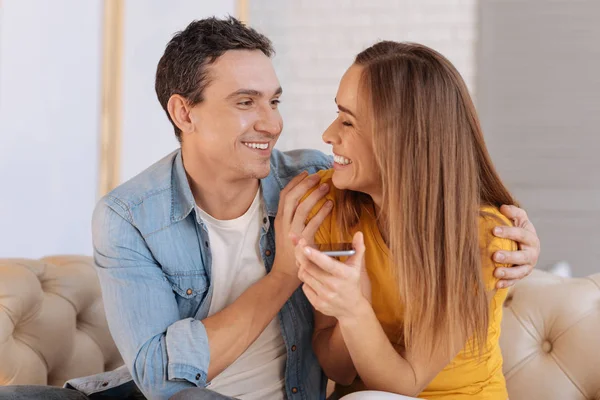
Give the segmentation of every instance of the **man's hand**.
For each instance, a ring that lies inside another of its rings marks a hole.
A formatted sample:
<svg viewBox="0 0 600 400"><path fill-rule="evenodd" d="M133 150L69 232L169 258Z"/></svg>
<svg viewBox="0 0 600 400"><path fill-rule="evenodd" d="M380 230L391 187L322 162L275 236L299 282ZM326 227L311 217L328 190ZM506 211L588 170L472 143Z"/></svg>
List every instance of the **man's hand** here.
<svg viewBox="0 0 600 400"><path fill-rule="evenodd" d="M514 240L518 244L519 250L511 252L509 251L498 251L493 254L494 261L505 264L514 264L513 268L496 268L494 275L501 280L497 284L498 288L509 287L513 285L519 280L529 275L537 263L540 252L540 241L538 237L534 226L529 220L525 211L515 206L503 205L500 209L501 213L514 222L514 227L503 226L494 228L493 234L498 237Z"/></svg>
<svg viewBox="0 0 600 400"><path fill-rule="evenodd" d="M277 216L275 220L276 244L276 255L272 271L276 273L283 273L300 283L297 276L298 272L294 252L294 245L290 239L290 234L299 238L303 238L309 243L313 243L315 234L321 224L334 207L331 201L326 202L312 219L305 225L308 215L315 206L329 191L329 185L323 184L315 190L300 204L300 201L304 195L320 181L320 176L316 174L309 176L305 171L297 176L281 191Z"/></svg>

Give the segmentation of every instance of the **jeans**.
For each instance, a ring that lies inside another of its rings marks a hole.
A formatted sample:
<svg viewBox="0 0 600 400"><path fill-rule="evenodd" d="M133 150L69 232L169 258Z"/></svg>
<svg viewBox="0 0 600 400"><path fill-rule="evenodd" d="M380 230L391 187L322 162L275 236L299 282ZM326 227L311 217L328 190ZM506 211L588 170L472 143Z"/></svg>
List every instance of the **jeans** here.
<svg viewBox="0 0 600 400"><path fill-rule="evenodd" d="M110 390L93 394L88 397L84 394L76 390L50 386L36 385L14 385L12 386L0 386L0 400L126 400L144 400L145 398L139 391L135 393L129 393L123 398L123 392L115 393ZM234 398L223 395L207 389L199 388L190 388L182 391L171 397L171 400L233 400Z"/></svg>
<svg viewBox="0 0 600 400"><path fill-rule="evenodd" d="M0 400L48 400L89 400L87 396L75 390L50 386L36 385L17 385L13 386L0 386Z"/></svg>
<svg viewBox="0 0 600 400"><path fill-rule="evenodd" d="M52 386L36 385L22 385L0 386L0 400L57 400L61 399L70 400L146 400L146 398L132 381L114 388L91 394L88 396L81 392L72 388L61 388Z"/></svg>
<svg viewBox="0 0 600 400"><path fill-rule="evenodd" d="M172 400L234 400L235 398L223 395L213 391L207 389L201 388L190 388L182 391L176 394L169 399Z"/></svg>

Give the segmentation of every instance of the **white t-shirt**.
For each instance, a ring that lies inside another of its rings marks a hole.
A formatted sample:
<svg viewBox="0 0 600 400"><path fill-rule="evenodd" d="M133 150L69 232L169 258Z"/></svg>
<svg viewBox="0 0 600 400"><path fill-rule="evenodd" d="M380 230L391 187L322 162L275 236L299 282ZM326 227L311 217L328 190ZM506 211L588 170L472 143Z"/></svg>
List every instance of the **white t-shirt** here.
<svg viewBox="0 0 600 400"><path fill-rule="evenodd" d="M266 275L266 270L261 257L259 245L263 215L262 196L259 189L251 206L245 214L233 220L217 220L198 207L197 210L207 226L211 245L212 261L212 275L213 295L208 316L213 315L232 303L252 285ZM261 399L276 400L285 399L285 367L287 355L277 315L259 336L237 360L211 381L207 388L222 394L245 400Z"/></svg>

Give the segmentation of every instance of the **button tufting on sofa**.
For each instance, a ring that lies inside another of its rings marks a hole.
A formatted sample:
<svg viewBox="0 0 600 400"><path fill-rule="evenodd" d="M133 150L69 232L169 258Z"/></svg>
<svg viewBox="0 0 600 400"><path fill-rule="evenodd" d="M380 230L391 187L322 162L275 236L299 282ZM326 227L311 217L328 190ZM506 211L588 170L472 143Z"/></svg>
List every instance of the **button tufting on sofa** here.
<svg viewBox="0 0 600 400"><path fill-rule="evenodd" d="M500 340L504 361L503 369L506 379L510 400L597 398L600 393L600 273L584 278L565 278L535 270L531 276L519 282L510 292L512 299L509 307L505 307Z"/></svg>
<svg viewBox="0 0 600 400"><path fill-rule="evenodd" d="M91 257L75 256L55 256L39 260L23 259L0 259L0 361L0 385L31 384L62 386L66 380L114 369L123 363L108 330L98 281Z"/></svg>

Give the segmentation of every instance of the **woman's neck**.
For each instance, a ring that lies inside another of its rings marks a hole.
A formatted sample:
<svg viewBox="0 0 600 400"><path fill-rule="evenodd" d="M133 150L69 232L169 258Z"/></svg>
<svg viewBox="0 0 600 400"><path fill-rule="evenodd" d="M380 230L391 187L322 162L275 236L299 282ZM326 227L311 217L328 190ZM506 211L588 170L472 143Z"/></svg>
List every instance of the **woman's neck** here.
<svg viewBox="0 0 600 400"><path fill-rule="evenodd" d="M382 196L376 197L371 195L372 201L373 199L374 209L375 215L379 232L386 245L389 247L389 231L387 221L388 218L382 207Z"/></svg>

